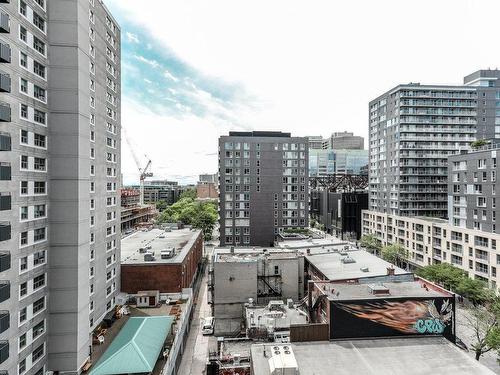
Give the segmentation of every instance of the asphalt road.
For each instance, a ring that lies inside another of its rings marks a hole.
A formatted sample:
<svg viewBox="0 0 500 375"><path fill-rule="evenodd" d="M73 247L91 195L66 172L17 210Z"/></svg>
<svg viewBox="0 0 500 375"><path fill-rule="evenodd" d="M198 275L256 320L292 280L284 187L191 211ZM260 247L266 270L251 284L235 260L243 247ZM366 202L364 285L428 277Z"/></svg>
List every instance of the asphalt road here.
<svg viewBox="0 0 500 375"><path fill-rule="evenodd" d="M201 282L201 283L196 306L191 327L186 344L178 374L181 375L201 375L205 373L208 354L208 344L209 336L203 336L201 332L201 324L204 317L210 316L211 312L210 307L207 302L207 275L206 271Z"/></svg>

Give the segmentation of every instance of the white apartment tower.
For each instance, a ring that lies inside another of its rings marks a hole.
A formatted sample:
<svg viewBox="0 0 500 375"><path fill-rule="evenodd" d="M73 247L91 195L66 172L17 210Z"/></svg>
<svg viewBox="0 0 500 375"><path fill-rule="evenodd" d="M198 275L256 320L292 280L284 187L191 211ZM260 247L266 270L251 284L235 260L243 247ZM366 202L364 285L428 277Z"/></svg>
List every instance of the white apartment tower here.
<svg viewBox="0 0 500 375"><path fill-rule="evenodd" d="M89 357L92 330L115 305L115 296L119 288L119 244L120 108L120 31L116 22L100 0L0 0L0 372L21 375L41 375L48 370L78 374Z"/></svg>

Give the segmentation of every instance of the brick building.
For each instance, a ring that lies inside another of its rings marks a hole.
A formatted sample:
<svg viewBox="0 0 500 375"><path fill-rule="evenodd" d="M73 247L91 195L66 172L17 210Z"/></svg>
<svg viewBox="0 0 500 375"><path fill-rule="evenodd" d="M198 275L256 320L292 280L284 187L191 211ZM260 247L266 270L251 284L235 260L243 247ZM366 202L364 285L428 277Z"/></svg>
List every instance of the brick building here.
<svg viewBox="0 0 500 375"><path fill-rule="evenodd" d="M170 293L181 292L183 288L190 288L197 274L203 251L203 239L201 230L185 229L166 231L159 229L154 229L145 232L140 231L122 240L122 245L126 250L122 252L121 265L121 291L130 294L135 294L140 291L149 290L158 290L162 293Z"/></svg>

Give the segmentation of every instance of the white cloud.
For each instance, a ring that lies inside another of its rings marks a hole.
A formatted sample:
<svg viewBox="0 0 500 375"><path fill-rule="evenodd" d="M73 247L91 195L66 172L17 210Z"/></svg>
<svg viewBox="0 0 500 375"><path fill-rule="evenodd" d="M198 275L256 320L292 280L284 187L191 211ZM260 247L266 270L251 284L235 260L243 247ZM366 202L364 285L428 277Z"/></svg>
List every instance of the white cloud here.
<svg viewBox="0 0 500 375"><path fill-rule="evenodd" d="M150 67L156 68L160 67L160 64L156 60L148 59L143 56L137 55L132 56L137 60L142 62L146 64L152 66Z"/></svg>
<svg viewBox="0 0 500 375"><path fill-rule="evenodd" d="M137 35L134 34L129 32L126 32L126 36L128 40L128 41L136 43L139 43L139 39L138 39Z"/></svg>
<svg viewBox="0 0 500 375"><path fill-rule="evenodd" d="M179 79L172 74L167 70L165 68L163 75L167 78L175 82L179 82Z"/></svg>
<svg viewBox="0 0 500 375"><path fill-rule="evenodd" d="M213 117L189 118L172 129L170 123L165 131L161 133L170 147L172 137L187 133L186 148L191 149L190 140L200 138L209 153L216 150L216 136L230 128L232 118L250 128L285 130L298 135L320 134L325 136L334 131L349 130L366 137L368 132L367 102L399 83L413 82L455 84L462 82L462 77L477 69L498 66L500 51L497 47L497 15L500 11L500 2L493 0L424 0L413 2L397 0L331 1L257 0L245 2L231 0L195 1L190 0L180 1L149 0L147 6L135 0L109 0L112 9L121 9L129 21L138 22L183 61L203 73L227 82L239 83L259 101L259 107L236 106L232 108L221 106L201 91L192 93L215 112L227 117L226 121ZM208 165L200 157L185 156L175 163L193 166L191 174L215 169L216 164ZM197 121L204 124L203 133L192 132Z"/></svg>

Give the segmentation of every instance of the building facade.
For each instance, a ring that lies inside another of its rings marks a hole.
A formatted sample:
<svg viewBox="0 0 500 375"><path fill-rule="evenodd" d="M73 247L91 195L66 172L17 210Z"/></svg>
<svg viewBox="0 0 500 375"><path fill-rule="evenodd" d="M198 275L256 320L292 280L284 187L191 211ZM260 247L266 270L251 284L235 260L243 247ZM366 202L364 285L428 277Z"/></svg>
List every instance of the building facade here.
<svg viewBox="0 0 500 375"><path fill-rule="evenodd" d="M331 136L323 140L323 148L325 149L362 150L364 149L364 138L360 136L356 136L351 132L343 131L345 132L336 132L331 134Z"/></svg>
<svg viewBox="0 0 500 375"><path fill-rule="evenodd" d="M101 1L78 1L10 0L1 3L0 42L0 104L1 169L0 194L1 207L0 248L1 256L0 279L2 284L0 308L3 312L0 333L0 369L21 375L42 374L47 370L77 373L89 357L92 330L115 304L114 297L119 289L119 223L120 125L120 29Z"/></svg>
<svg viewBox="0 0 500 375"><path fill-rule="evenodd" d="M363 167L367 165L368 161L368 150L335 149L309 149L309 176L311 177L326 176L334 174L361 174Z"/></svg>
<svg viewBox="0 0 500 375"><path fill-rule="evenodd" d="M449 160L448 209L448 216L450 225L492 233L500 234L500 230L497 226L496 219L500 213L500 209L496 203L496 178L500 170L500 166L497 162L497 153L500 158L498 145L484 147L486 149L473 151L468 153L450 156Z"/></svg>
<svg viewBox="0 0 500 375"><path fill-rule="evenodd" d="M409 253L409 261L413 266L418 267L441 263L449 263L467 272L469 277L487 282L491 288L496 289L500 281L497 269L500 262L500 253L497 249L497 244L500 244L500 234L453 226L445 219L417 217L412 218L371 211L363 211L363 234L374 234L383 246L396 243L405 247Z"/></svg>
<svg viewBox="0 0 500 375"><path fill-rule="evenodd" d="M278 234L291 229L308 227L308 142L306 137L291 137L290 133L253 131L255 132L230 132L228 136L219 137L220 213L220 246L240 245L249 246L272 246Z"/></svg>
<svg viewBox="0 0 500 375"><path fill-rule="evenodd" d="M369 204L370 210L405 216L422 216L447 217L447 157L461 150L467 150L471 142L475 140L478 94L475 88L462 86L427 86L416 84L398 86L369 103Z"/></svg>

